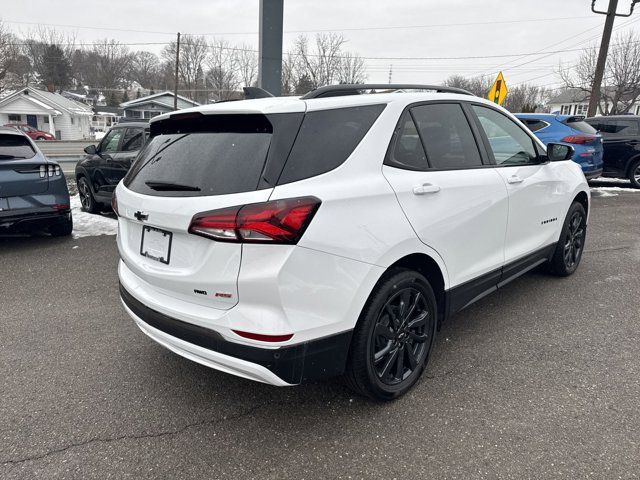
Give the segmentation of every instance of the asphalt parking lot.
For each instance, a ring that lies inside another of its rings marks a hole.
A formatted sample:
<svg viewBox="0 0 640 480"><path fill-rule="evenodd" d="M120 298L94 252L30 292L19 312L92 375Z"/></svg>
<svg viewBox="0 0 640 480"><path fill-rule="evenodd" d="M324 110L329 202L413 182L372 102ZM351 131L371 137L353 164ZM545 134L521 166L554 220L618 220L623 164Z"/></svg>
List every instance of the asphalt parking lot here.
<svg viewBox="0 0 640 480"><path fill-rule="evenodd" d="M640 474L640 308L640 195L621 191L594 196L586 251L577 274L567 279L556 279L534 271L453 318L442 329L427 373L413 391L394 403L376 404L356 396L336 381L282 389L255 383L211 370L170 353L143 335L120 307L117 286L117 251L113 235L54 240L46 237L0 239L0 479L115 478L310 478L638 478Z"/></svg>

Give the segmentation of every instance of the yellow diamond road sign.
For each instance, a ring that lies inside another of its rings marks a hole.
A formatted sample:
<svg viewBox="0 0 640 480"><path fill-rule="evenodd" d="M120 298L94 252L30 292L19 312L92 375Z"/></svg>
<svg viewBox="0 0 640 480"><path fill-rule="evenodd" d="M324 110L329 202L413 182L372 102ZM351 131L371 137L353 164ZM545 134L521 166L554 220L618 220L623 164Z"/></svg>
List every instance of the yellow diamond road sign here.
<svg viewBox="0 0 640 480"><path fill-rule="evenodd" d="M502 105L508 93L508 89L502 73L501 71L497 77L487 97L490 100L497 104Z"/></svg>

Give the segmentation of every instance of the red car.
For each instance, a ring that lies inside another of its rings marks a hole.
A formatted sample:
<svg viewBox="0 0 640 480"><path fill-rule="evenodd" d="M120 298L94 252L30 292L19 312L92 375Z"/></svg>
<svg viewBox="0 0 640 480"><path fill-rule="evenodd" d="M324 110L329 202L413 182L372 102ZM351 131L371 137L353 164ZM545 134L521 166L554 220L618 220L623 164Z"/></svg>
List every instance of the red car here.
<svg viewBox="0 0 640 480"><path fill-rule="evenodd" d="M6 127L12 127L19 130L23 132L33 140L55 140L55 137L51 134L44 131L38 130L27 124L7 124Z"/></svg>

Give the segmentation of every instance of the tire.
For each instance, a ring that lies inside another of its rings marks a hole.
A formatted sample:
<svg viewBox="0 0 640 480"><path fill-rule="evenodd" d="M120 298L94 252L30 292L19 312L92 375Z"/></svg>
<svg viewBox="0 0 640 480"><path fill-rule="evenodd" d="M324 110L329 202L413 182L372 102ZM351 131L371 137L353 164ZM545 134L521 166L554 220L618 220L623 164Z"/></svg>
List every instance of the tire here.
<svg viewBox="0 0 640 480"><path fill-rule="evenodd" d="M96 201L94 197L90 186L88 180L83 176L78 178L77 185L81 203L81 207L83 211L90 213L99 213L100 209L100 205Z"/></svg>
<svg viewBox="0 0 640 480"><path fill-rule="evenodd" d="M376 286L363 309L353 334L345 375L346 384L357 393L381 401L389 401L400 397L413 387L424 371L432 349L436 331L437 305L434 293L427 279L417 272L405 269L394 269L384 276Z"/></svg>
<svg viewBox="0 0 640 480"><path fill-rule="evenodd" d="M640 189L640 159L638 159L632 163L629 169L628 177L631 183L634 188Z"/></svg>
<svg viewBox="0 0 640 480"><path fill-rule="evenodd" d="M584 246L586 238L586 212L583 205L578 202L574 202L571 206L568 212L564 222L560 237L553 255L548 265L548 271L553 274L559 276L568 276L574 273L578 267L584 250Z"/></svg>
<svg viewBox="0 0 640 480"><path fill-rule="evenodd" d="M68 221L66 221L49 227L49 233L54 237L58 237L71 236L73 229L73 219L70 213Z"/></svg>

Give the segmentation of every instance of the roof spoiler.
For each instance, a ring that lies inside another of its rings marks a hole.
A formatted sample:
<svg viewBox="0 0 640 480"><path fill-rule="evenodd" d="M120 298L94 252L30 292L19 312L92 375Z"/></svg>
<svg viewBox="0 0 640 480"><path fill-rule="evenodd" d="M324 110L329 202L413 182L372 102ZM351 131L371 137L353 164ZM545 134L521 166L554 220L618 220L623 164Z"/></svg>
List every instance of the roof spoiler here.
<svg viewBox="0 0 640 480"><path fill-rule="evenodd" d="M343 84L339 85L333 85L321 87L310 92L301 97L302 100L340 96L357 95L361 94L363 90L432 90L441 93L454 93L474 96L472 93L466 90L454 87L416 84Z"/></svg>
<svg viewBox="0 0 640 480"><path fill-rule="evenodd" d="M258 87L242 87L245 95L245 99L251 99L268 98L275 96L263 89Z"/></svg>

